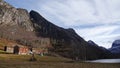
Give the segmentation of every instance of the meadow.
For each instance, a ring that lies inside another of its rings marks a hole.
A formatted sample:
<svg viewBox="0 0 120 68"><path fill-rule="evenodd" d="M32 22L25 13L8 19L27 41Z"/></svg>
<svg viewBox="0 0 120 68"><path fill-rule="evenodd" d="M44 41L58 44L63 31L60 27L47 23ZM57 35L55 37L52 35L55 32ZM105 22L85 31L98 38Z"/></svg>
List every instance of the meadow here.
<svg viewBox="0 0 120 68"><path fill-rule="evenodd" d="M0 54L0 68L120 68L120 64L118 63L97 63L83 62L79 62L81 61L77 62L69 59L59 57L47 56L43 56L35 55L35 59L36 57L37 61L29 61L29 60L31 57L31 55L21 55L7 54Z"/></svg>

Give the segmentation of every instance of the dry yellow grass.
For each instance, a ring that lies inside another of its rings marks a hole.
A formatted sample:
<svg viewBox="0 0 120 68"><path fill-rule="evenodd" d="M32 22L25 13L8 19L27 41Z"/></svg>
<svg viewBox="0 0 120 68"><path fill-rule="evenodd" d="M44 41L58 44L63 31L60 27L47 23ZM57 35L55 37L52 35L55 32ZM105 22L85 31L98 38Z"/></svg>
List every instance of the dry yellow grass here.
<svg viewBox="0 0 120 68"><path fill-rule="evenodd" d="M94 63L80 62L71 62L71 60L69 59L57 57L44 56L42 57L37 55L35 56L37 59L38 60L34 62L30 62L29 59L31 56L29 55L20 55L6 54L0 54L0 68L120 68L120 64L114 64L110 63L112 64L108 63L110 64L105 63L107 64L99 63Z"/></svg>

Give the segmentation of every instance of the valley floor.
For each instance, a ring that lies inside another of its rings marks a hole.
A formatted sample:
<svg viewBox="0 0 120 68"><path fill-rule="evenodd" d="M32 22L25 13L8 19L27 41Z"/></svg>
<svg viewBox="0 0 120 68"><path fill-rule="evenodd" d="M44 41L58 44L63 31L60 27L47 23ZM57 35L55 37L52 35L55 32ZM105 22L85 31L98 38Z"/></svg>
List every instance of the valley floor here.
<svg viewBox="0 0 120 68"><path fill-rule="evenodd" d="M35 56L37 59L37 61L30 62L29 60L31 56L29 55L20 55L6 54L0 54L0 68L120 68L120 63L97 63L83 62L74 62L69 59L63 58L54 57L48 56L44 56L42 57L37 55Z"/></svg>

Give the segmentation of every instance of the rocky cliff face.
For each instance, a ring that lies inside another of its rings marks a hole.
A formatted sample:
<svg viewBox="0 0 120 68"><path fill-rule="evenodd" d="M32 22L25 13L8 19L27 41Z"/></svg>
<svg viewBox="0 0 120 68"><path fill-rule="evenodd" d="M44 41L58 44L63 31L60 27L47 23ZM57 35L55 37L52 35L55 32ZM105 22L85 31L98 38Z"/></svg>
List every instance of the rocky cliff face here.
<svg viewBox="0 0 120 68"><path fill-rule="evenodd" d="M37 37L34 31L33 24L30 18L29 12L25 9L19 8L15 8L2 0L0 0L0 36L1 38L5 38L11 40L17 41L18 43L31 46L32 45L37 46L40 44L35 42L37 40L38 42L40 38Z"/></svg>
<svg viewBox="0 0 120 68"><path fill-rule="evenodd" d="M42 46L40 41L41 39L41 37L48 38L51 40L52 47L49 48L49 50L50 52L58 54L64 57L73 58L77 58L85 60L97 59L104 58L105 55L102 54L105 54L103 50L96 46L90 46L90 44L88 43L82 38L78 35L77 34L72 28L66 29L60 27L55 25L48 21L38 13L36 11L32 11L29 13L28 14L27 10L18 8L17 9L13 7L5 2L1 0L0 1L0 36L1 38L5 38L11 40L13 40L21 44L27 45L31 45L33 47L38 47Z"/></svg>
<svg viewBox="0 0 120 68"><path fill-rule="evenodd" d="M7 3L1 0L0 5L0 26L8 26L6 27L11 26L17 26L21 28L23 28L28 31L33 31L32 22L30 20L29 14L27 10L19 8L17 8L17 9L13 7Z"/></svg>

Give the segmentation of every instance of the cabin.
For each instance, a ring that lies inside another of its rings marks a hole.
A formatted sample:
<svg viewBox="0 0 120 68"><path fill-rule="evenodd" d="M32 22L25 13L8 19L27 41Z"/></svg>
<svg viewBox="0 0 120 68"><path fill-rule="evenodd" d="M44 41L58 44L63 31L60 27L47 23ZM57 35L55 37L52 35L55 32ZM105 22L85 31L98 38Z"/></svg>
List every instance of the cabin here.
<svg viewBox="0 0 120 68"><path fill-rule="evenodd" d="M18 54L25 55L29 54L29 50L30 51L28 47L22 46L19 48L19 50Z"/></svg>
<svg viewBox="0 0 120 68"><path fill-rule="evenodd" d="M29 48L25 46L15 45L11 46L6 46L4 47L4 51L8 52L9 53L18 54L25 55L29 54Z"/></svg>
<svg viewBox="0 0 120 68"><path fill-rule="evenodd" d="M5 49L4 50L9 53L13 53L14 52L14 48L11 46L7 47L9 46L5 46Z"/></svg>

